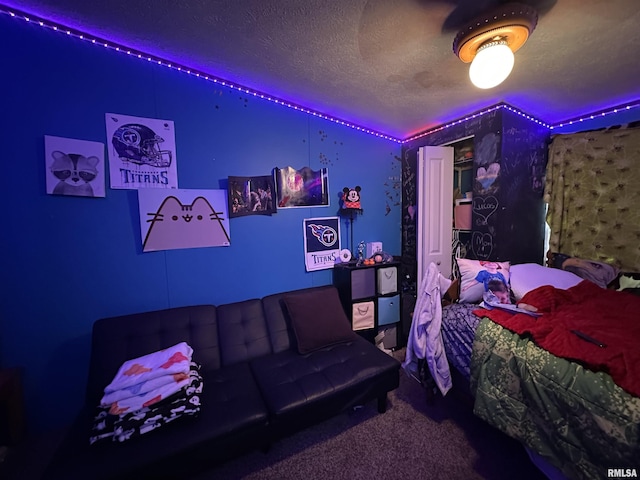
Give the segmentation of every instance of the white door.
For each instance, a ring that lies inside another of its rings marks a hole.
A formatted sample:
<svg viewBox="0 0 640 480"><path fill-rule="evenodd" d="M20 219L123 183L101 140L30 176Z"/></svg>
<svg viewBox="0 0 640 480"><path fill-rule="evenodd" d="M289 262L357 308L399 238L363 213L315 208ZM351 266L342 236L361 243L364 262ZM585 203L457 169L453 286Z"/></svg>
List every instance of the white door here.
<svg viewBox="0 0 640 480"><path fill-rule="evenodd" d="M453 147L430 147L420 147L418 158L418 195L417 256L418 262L417 291L421 292L420 285L428 266L432 262L436 264L441 274L446 278L451 278L453 201Z"/></svg>

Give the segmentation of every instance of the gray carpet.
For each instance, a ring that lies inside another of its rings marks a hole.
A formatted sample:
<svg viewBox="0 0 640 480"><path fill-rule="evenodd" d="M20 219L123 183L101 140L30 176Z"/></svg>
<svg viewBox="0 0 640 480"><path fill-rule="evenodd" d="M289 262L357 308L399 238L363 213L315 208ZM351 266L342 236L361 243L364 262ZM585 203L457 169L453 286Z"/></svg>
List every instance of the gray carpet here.
<svg viewBox="0 0 640 480"><path fill-rule="evenodd" d="M541 480L546 478L531 462L523 447L473 415L468 397L452 391L445 397L438 396L433 403L427 403L425 389L401 370L400 387L389 394L388 412L378 415L375 402L371 402L358 409L346 413L280 441L267 453L258 452L250 453L193 478L193 480L235 479L256 480L321 480L333 479L366 480L375 479L502 479ZM404 359L404 349L393 354L400 360Z"/></svg>

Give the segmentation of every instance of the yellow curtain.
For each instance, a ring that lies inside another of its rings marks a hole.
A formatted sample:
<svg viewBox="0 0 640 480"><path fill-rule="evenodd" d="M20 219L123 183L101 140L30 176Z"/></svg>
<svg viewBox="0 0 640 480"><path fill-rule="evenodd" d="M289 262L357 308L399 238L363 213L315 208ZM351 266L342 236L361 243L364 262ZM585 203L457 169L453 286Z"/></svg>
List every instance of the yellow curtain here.
<svg viewBox="0 0 640 480"><path fill-rule="evenodd" d="M548 204L547 220L551 233L549 247L552 252L558 252L586 259L598 260L618 266L624 271L640 272L640 128L624 128L556 135L550 143L545 185L545 200Z"/></svg>

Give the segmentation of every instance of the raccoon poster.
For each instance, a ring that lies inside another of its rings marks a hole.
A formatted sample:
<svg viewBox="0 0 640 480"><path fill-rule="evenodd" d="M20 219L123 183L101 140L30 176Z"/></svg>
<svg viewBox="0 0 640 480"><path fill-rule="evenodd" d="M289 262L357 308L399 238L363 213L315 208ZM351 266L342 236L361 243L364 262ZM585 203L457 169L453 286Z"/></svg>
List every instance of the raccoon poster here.
<svg viewBox="0 0 640 480"><path fill-rule="evenodd" d="M105 170L104 143L50 136L45 136L45 154L46 190L48 194L88 197L105 197Z"/></svg>
<svg viewBox="0 0 640 480"><path fill-rule="evenodd" d="M105 117L111 188L118 189L163 188L178 188L174 122L168 120L150 119L110 113L106 113Z"/></svg>
<svg viewBox="0 0 640 480"><path fill-rule="evenodd" d="M143 252L165 250L223 246L230 246L229 218L227 208L227 192L223 190L183 190L177 189L169 191L156 189L139 189L138 193L141 233Z"/></svg>

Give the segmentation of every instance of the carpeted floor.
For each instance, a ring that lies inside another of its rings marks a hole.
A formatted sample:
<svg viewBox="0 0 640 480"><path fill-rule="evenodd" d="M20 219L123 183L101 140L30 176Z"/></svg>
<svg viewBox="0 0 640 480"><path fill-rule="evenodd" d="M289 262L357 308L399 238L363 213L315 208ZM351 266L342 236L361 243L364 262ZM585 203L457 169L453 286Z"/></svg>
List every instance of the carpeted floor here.
<svg viewBox="0 0 640 480"><path fill-rule="evenodd" d="M425 389L401 370L400 387L389 395L389 405L386 413L378 415L375 401L278 442L267 454L256 451L197 476L192 480L239 479L253 480L402 479L445 479L450 480L499 479L541 480L546 478L533 464L522 446L473 415L468 398L452 391L445 398L438 396L432 404L427 403ZM401 361L404 357L404 349L393 354Z"/></svg>
<svg viewBox="0 0 640 480"><path fill-rule="evenodd" d="M301 480L442 479L453 480L496 479L542 480L546 478L533 464L522 446L473 415L468 398L453 391L443 398L439 396L431 403L427 403L425 389L401 370L400 387L389 394L388 412L378 415L375 402L371 402L359 408L337 416L323 423L304 430L275 444L268 453L256 451L222 464L187 480L243 479L248 480ZM1 478L27 480L38 479L56 442L56 434L37 439L8 458L0 472ZM404 349L394 353L398 361L404 358Z"/></svg>

